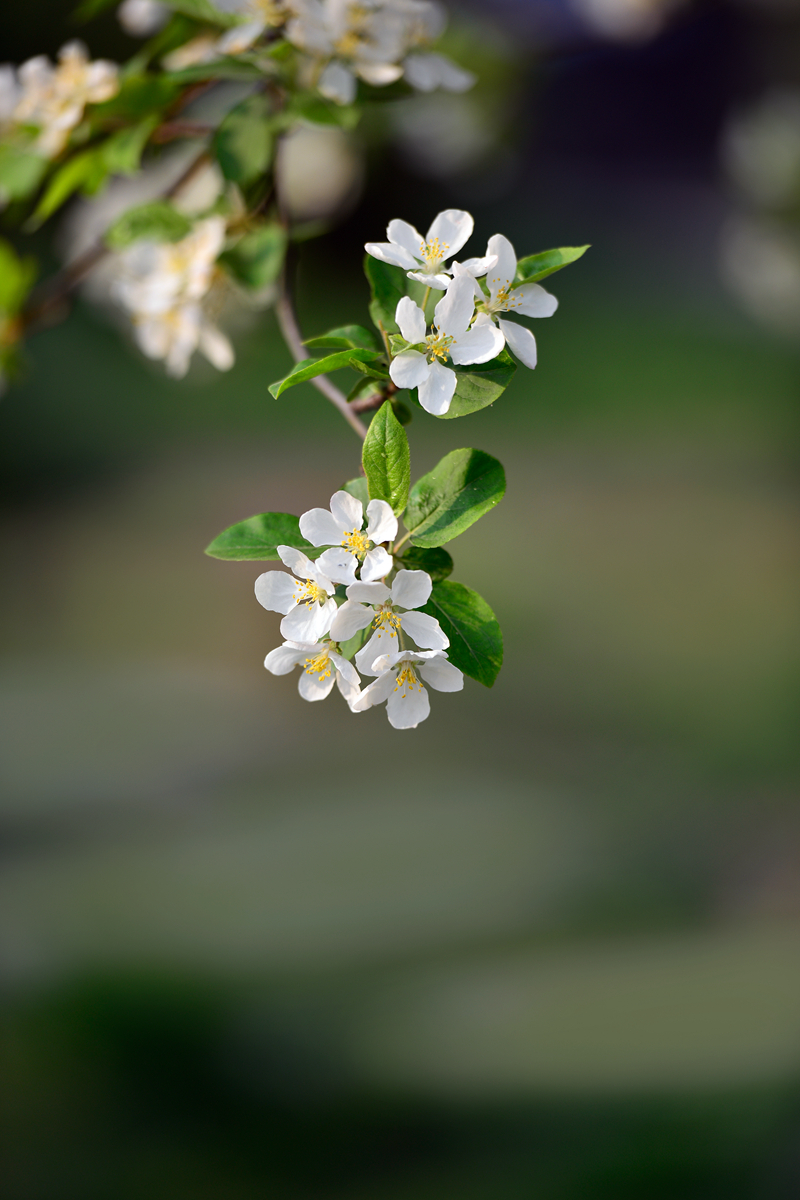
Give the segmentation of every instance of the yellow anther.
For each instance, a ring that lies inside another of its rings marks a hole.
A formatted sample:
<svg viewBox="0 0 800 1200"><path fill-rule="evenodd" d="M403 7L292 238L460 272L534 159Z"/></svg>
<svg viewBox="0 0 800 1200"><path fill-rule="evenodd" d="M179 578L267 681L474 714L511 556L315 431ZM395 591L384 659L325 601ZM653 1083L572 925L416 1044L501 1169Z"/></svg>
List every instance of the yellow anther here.
<svg viewBox="0 0 800 1200"><path fill-rule="evenodd" d="M305 673L312 675L318 675L320 682L324 679L329 678L332 672L332 665L330 661L328 651L325 650L315 658L307 658L304 660L305 664Z"/></svg>
<svg viewBox="0 0 800 1200"><path fill-rule="evenodd" d="M358 530L355 529L350 532L345 532L341 545L350 551L358 557L363 557L368 551L370 547L370 541L366 535Z"/></svg>
<svg viewBox="0 0 800 1200"><path fill-rule="evenodd" d="M328 598L328 593L311 580L309 579L303 583L299 583L294 594L295 601L299 604L306 603L310 605L315 602L324 603Z"/></svg>
<svg viewBox="0 0 800 1200"><path fill-rule="evenodd" d="M401 627L401 619L400 615L394 612L390 607L379 609L374 620L374 624L377 630L386 629L392 638L397 637L397 632Z"/></svg>
<svg viewBox="0 0 800 1200"><path fill-rule="evenodd" d="M447 335L437 328L434 333L430 334L426 339L427 350L428 356L443 361L448 357L450 347L456 339L451 336Z"/></svg>
<svg viewBox="0 0 800 1200"><path fill-rule="evenodd" d="M401 698L405 698L408 692L412 691L416 688L422 691L423 687L422 683L418 680L413 667L410 662L406 661L398 673L394 691L401 690Z"/></svg>
<svg viewBox="0 0 800 1200"><path fill-rule="evenodd" d="M422 242L420 246L420 256L425 262L429 270L436 270L447 256L449 248L449 244L441 242L437 237L428 241Z"/></svg>

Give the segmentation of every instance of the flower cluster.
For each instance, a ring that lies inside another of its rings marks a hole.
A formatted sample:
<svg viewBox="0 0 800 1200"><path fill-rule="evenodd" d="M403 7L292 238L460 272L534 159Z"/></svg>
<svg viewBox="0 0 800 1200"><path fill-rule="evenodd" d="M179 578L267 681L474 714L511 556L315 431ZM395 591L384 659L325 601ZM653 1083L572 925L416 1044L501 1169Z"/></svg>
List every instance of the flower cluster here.
<svg viewBox="0 0 800 1200"><path fill-rule="evenodd" d="M331 497L330 510L312 509L300 518L300 531L314 547L328 546L315 562L297 548L283 545L277 547L282 562L293 574L268 570L256 580L255 595L264 608L284 614L280 627L285 643L268 654L264 666L274 674L285 674L300 665L299 692L308 701L324 699L336 684L354 713L386 701L388 719L395 728L413 728L428 716L430 703L422 680L439 691L455 691L463 688L463 674L447 660L449 641L435 618L418 610L430 600L433 580L426 571L399 569L394 575L394 562L389 550L397 535L398 521L389 504L381 500L369 501L365 518L362 502L344 490ZM356 669L344 654L344 645L371 628L374 632L355 654ZM362 692L358 672L375 678Z"/></svg>
<svg viewBox="0 0 800 1200"><path fill-rule="evenodd" d="M64 45L59 53L57 65L53 65L45 55L30 58L18 68L8 65L0 66L0 127L30 136L28 150L49 159L57 157L65 147L71 132L80 122L87 104L101 103L113 97L119 89L118 67L113 63L105 60L89 61L87 48L82 42L75 40Z"/></svg>
<svg viewBox="0 0 800 1200"><path fill-rule="evenodd" d="M165 360L167 372L176 379L185 375L194 351L199 349L218 370L228 370L234 363L233 349L226 336L210 322L202 305L214 281L215 263L225 243L226 222L222 216L212 216L198 222L187 236L173 243L143 239L136 241L119 255L116 277L112 285L112 295L131 314L137 344L148 358Z"/></svg>

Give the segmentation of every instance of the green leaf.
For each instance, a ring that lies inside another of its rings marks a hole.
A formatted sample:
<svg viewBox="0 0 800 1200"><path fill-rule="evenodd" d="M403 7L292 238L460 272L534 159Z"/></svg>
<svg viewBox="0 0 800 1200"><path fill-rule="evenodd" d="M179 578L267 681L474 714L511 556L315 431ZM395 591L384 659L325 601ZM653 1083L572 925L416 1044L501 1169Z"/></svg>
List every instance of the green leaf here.
<svg viewBox="0 0 800 1200"><path fill-rule="evenodd" d="M410 453L407 435L394 413L390 401L385 401L372 419L363 445L362 461L368 484L370 500L377 499L386 501L398 517L404 510L408 500L410 481Z"/></svg>
<svg viewBox="0 0 800 1200"><path fill-rule="evenodd" d="M453 572L454 564L451 555L445 550L439 547L426 549L409 545L401 557L395 560L399 569L422 570L429 574L434 583L445 579Z"/></svg>
<svg viewBox="0 0 800 1200"><path fill-rule="evenodd" d="M50 163L45 159L10 145L0 145L0 204L4 201L25 199L38 188L48 169Z"/></svg>
<svg viewBox="0 0 800 1200"><path fill-rule="evenodd" d="M356 127L361 117L361 109L353 105L341 105L327 101L317 92L297 92L292 98L285 115L287 128L293 126L299 118L310 123L325 126L335 126L349 131Z"/></svg>
<svg viewBox="0 0 800 1200"><path fill-rule="evenodd" d="M28 228L36 228L57 210L79 189L92 193L100 189L108 174L108 169L104 160L103 147L83 151L75 155L54 172L43 195L27 224Z"/></svg>
<svg viewBox="0 0 800 1200"><path fill-rule="evenodd" d="M162 0L171 9L201 21L227 27L240 23L240 16L230 13L222 12L207 0Z"/></svg>
<svg viewBox="0 0 800 1200"><path fill-rule="evenodd" d="M332 329L325 334L306 340L303 344L313 349L322 348L363 348L377 350L381 350L382 346L379 338L371 331L359 325L347 325Z"/></svg>
<svg viewBox="0 0 800 1200"><path fill-rule="evenodd" d="M384 381L390 378L389 372L384 366L379 363L363 363L356 359L352 359L350 365L360 373L371 378Z"/></svg>
<svg viewBox="0 0 800 1200"><path fill-rule="evenodd" d="M272 395L277 398L286 390L321 374L325 374L352 365L353 361L365 362L380 357L379 352L360 349L350 349L319 359L309 359L298 363L286 377L270 385L269 390Z"/></svg>
<svg viewBox="0 0 800 1200"><path fill-rule="evenodd" d="M263 175L272 159L273 136L268 123L270 112L270 102L264 94L256 94L248 97L229 112L217 130L212 144L215 155L225 178L240 184L246 184Z"/></svg>
<svg viewBox="0 0 800 1200"><path fill-rule="evenodd" d="M344 484L343 490L352 495L360 501L365 509L368 504L370 499L367 480L364 476L360 476Z"/></svg>
<svg viewBox="0 0 800 1200"><path fill-rule="evenodd" d="M28 295L37 275L37 265L35 260L31 258L21 259L10 243L0 238L0 313L5 317L13 316L20 311Z"/></svg>
<svg viewBox="0 0 800 1200"><path fill-rule="evenodd" d="M484 452L473 449L458 449L446 455L432 471L418 480L411 491L404 521L412 536L412 544L424 547L439 547L461 534L502 499L505 491L505 473L499 461Z"/></svg>
<svg viewBox="0 0 800 1200"><path fill-rule="evenodd" d="M83 23L93 18L117 2L117 0L82 0L75 10L72 15L72 20L78 23Z"/></svg>
<svg viewBox="0 0 800 1200"><path fill-rule="evenodd" d="M450 641L447 653L450 661L465 674L488 687L493 685L501 668L503 659L503 639L500 627L492 610L479 594L461 584L447 580L434 584L430 600L419 610L436 618Z"/></svg>
<svg viewBox="0 0 800 1200"><path fill-rule="evenodd" d="M218 535L205 550L206 555L225 560L254 560L258 561L275 560L279 558L277 550L278 545L289 545L300 549L310 558L316 558L322 553L322 549L311 546L300 533L299 518L291 514L273 512L254 516L230 527Z"/></svg>
<svg viewBox="0 0 800 1200"><path fill-rule="evenodd" d="M566 247L546 251L526 257L518 261L515 283L534 282L542 279L581 258L590 247L590 243L579 247Z"/></svg>
<svg viewBox="0 0 800 1200"><path fill-rule="evenodd" d="M122 214L107 230L105 238L106 242L112 250L119 250L140 239L146 238L157 241L176 242L188 235L193 227L191 221L165 201L154 201L134 207Z"/></svg>
<svg viewBox="0 0 800 1200"><path fill-rule="evenodd" d="M278 276L284 262L287 240L285 229L276 222L270 222L244 235L236 245L219 256L219 261L240 283L255 290L260 290L273 283Z"/></svg>
<svg viewBox="0 0 800 1200"><path fill-rule="evenodd" d="M180 93L182 87L163 75L151 76L137 74L124 79L119 92L109 100L92 107L92 115L93 119L118 118L133 120L146 115L156 110L162 110L172 103Z"/></svg>
<svg viewBox="0 0 800 1200"><path fill-rule="evenodd" d="M486 407L499 398L508 386L516 371L516 364L505 347L496 358L487 363L467 366L460 366L456 369L457 385L450 407L440 419L452 419L467 415Z"/></svg>
<svg viewBox="0 0 800 1200"><path fill-rule="evenodd" d="M370 305L370 315L377 328L382 327L388 333L399 333L399 328L395 319L395 313L399 300L407 294L405 273L402 269L383 262L367 254L364 263L364 269L371 288L372 298Z"/></svg>
<svg viewBox="0 0 800 1200"><path fill-rule="evenodd" d="M136 124L111 135L102 147L102 156L108 172L133 176L139 169L142 155L149 138L160 121L159 114L153 114Z"/></svg>
<svg viewBox="0 0 800 1200"><path fill-rule="evenodd" d="M255 64L239 58L224 57L210 62L197 64L168 73L165 77L170 83L180 86L195 82L200 82L211 79L225 79L245 81L263 80L264 74Z"/></svg>

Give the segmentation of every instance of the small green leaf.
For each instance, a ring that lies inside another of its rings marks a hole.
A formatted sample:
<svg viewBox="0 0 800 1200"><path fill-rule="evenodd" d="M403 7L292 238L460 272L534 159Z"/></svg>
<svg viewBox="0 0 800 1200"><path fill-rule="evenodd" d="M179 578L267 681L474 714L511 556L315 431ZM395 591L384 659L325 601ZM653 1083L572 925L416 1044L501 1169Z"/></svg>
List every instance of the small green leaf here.
<svg viewBox="0 0 800 1200"><path fill-rule="evenodd" d="M403 514L408 499L410 481L410 453L407 435L394 413L390 401L385 401L372 419L363 445L362 460L368 484L370 499L385 500L397 515Z"/></svg>
<svg viewBox="0 0 800 1200"><path fill-rule="evenodd" d="M177 242L189 234L192 228L191 221L165 201L153 201L135 207L122 214L107 230L105 239L111 250L119 250L140 239L146 239L168 242Z"/></svg>
<svg viewBox="0 0 800 1200"><path fill-rule="evenodd" d="M479 594L461 584L448 581L434 583L430 601L419 610L436 618L450 641L447 653L450 661L465 674L488 687L493 685L501 668L503 659L503 639L500 627L492 610Z"/></svg>
<svg viewBox="0 0 800 1200"><path fill-rule="evenodd" d="M273 143L273 137L268 121L271 106L267 97L261 93L248 97L229 112L217 130L212 143L215 155L225 178L235 183L246 184L256 179L265 172L271 160Z"/></svg>
<svg viewBox="0 0 800 1200"><path fill-rule="evenodd" d="M379 363L363 363L356 359L351 359L350 365L360 373L371 378L384 381L390 378L389 372Z"/></svg>
<svg viewBox="0 0 800 1200"><path fill-rule="evenodd" d="M293 96L286 113L288 127L294 124L298 118L316 125L335 126L349 131L356 127L361 117L361 110L355 105L341 105L327 101L317 92L298 92Z"/></svg>
<svg viewBox="0 0 800 1200"><path fill-rule="evenodd" d="M212 79L228 79L246 82L263 80L263 72L253 63L238 58L224 57L210 62L197 64L168 73L165 77L170 83L180 86Z"/></svg>
<svg viewBox="0 0 800 1200"><path fill-rule="evenodd" d="M590 243L579 247L564 247L534 254L519 260L517 266L516 283L533 282L540 280L570 264L583 256L590 247Z"/></svg>
<svg viewBox="0 0 800 1200"><path fill-rule="evenodd" d="M139 170L141 158L149 137L160 121L159 114L153 114L138 123L111 135L102 147L102 157L108 172L132 175Z"/></svg>
<svg viewBox="0 0 800 1200"><path fill-rule="evenodd" d="M365 476L360 476L344 484L343 490L352 495L360 501L366 510L370 498L367 481Z"/></svg>
<svg viewBox="0 0 800 1200"><path fill-rule="evenodd" d="M287 240L285 229L276 222L270 222L244 235L236 245L222 254L219 261L240 283L254 290L260 290L273 283L278 276L284 262Z"/></svg>
<svg viewBox="0 0 800 1200"><path fill-rule="evenodd" d="M108 175L108 169L104 160L103 148L94 148L75 155L55 171L28 223L28 228L36 228L55 212L79 189L92 193L98 190Z"/></svg>
<svg viewBox="0 0 800 1200"><path fill-rule="evenodd" d="M424 547L439 547L462 533L500 501L505 493L505 475L502 465L492 456L476 449L458 449L446 455L432 471L418 480L411 491L404 521L412 536L412 544Z"/></svg>
<svg viewBox="0 0 800 1200"><path fill-rule="evenodd" d="M409 545L401 557L395 560L399 569L422 570L429 574L434 583L445 579L453 572L454 564L451 555L441 547L426 549Z"/></svg>
<svg viewBox="0 0 800 1200"><path fill-rule="evenodd" d="M313 349L330 348L366 348L380 351L382 347L380 340L373 332L359 325L348 325L335 328L320 336L308 339L303 344Z"/></svg>
<svg viewBox="0 0 800 1200"><path fill-rule="evenodd" d="M31 258L21 259L10 243L0 238L0 314L4 317L14 316L20 311L28 295L37 275L37 265L35 260Z"/></svg>
<svg viewBox="0 0 800 1200"><path fill-rule="evenodd" d="M308 359L298 363L286 377L270 385L269 390L272 395L277 398L286 390L321 374L329 373L352 365L354 361L366 362L381 356L378 352L361 349L348 349L320 359Z"/></svg>
<svg viewBox="0 0 800 1200"><path fill-rule="evenodd" d="M0 145L0 204L7 201L24 199L31 195L38 188L48 169L50 163L45 159L10 145Z"/></svg>
<svg viewBox="0 0 800 1200"><path fill-rule="evenodd" d="M260 561L275 560L279 558L277 550L278 545L287 545L301 549L310 558L316 558L322 553L322 549L313 547L300 535L299 518L291 514L281 513L266 513L251 517L230 527L217 536L205 550L206 554L215 558L227 560L251 560Z"/></svg>
<svg viewBox="0 0 800 1200"><path fill-rule="evenodd" d="M452 419L467 415L486 407L499 398L508 386L516 371L516 364L505 347L496 358L487 363L464 366L459 366L456 370L457 383L455 392L448 411L442 415L441 419Z"/></svg>
<svg viewBox="0 0 800 1200"><path fill-rule="evenodd" d="M227 27L240 23L240 18L236 13L222 12L218 9L208 0L162 0L171 9L201 21Z"/></svg>
<svg viewBox="0 0 800 1200"><path fill-rule="evenodd" d="M134 120L157 110L162 110L172 103L181 92L180 86L163 75L153 76L135 74L123 80L119 92L109 100L92 107L92 117L96 119L117 118Z"/></svg>
<svg viewBox="0 0 800 1200"><path fill-rule="evenodd" d="M371 288L372 298L370 305L370 315L377 328L382 327L388 333L399 333L399 328L395 319L395 313L399 300L407 294L406 285L406 275L402 269L383 262L367 254L364 263L364 269Z"/></svg>

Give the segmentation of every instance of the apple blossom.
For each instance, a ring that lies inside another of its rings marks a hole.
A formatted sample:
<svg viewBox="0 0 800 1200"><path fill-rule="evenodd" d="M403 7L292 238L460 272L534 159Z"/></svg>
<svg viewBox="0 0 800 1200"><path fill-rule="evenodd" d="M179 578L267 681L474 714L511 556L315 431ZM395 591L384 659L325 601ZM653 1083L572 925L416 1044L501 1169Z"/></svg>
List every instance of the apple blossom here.
<svg viewBox="0 0 800 1200"><path fill-rule="evenodd" d="M405 49L405 25L400 12L391 4L361 4L343 0L293 0L291 17L286 26L285 37L308 56L305 74L323 96L339 104L351 104L356 98L357 77L374 86L384 86L401 78L403 68L397 64Z"/></svg>
<svg viewBox="0 0 800 1200"><path fill-rule="evenodd" d="M316 641L329 631L337 609L334 597L335 583L344 581L349 573L340 567L342 552L336 550L326 551L315 564L301 550L281 544L277 549L281 560L298 578L278 570L267 571L258 577L255 584L256 598L264 608L284 614L280 627L281 634L286 638L306 643Z"/></svg>
<svg viewBox="0 0 800 1200"><path fill-rule="evenodd" d="M392 219L387 227L388 243L366 243L365 250L373 257L406 270L410 278L439 290L445 289L451 281L450 274L445 267L446 261L460 250L471 235L474 227L473 216L464 210L449 209L439 213L431 224L424 239L415 227L400 219Z"/></svg>
<svg viewBox="0 0 800 1200"><path fill-rule="evenodd" d="M347 562L349 574L342 582L355 583L355 570L361 562L360 579L366 582L378 580L392 569L392 558L380 543L393 541L397 534L398 522L390 506L385 501L372 499L367 506L367 529L362 531L364 515L362 502L341 489L331 497L331 511L315 508L305 513L299 518L300 532L313 546L342 546L346 552L343 560Z"/></svg>
<svg viewBox="0 0 800 1200"><path fill-rule="evenodd" d="M73 40L61 47L55 67L44 54L28 60L17 70L18 93L11 119L17 126L33 126L39 131L31 150L48 158L56 158L65 147L71 132L80 123L86 104L105 102L119 91L118 67L114 63L104 60L89 61L87 48L81 41Z"/></svg>
<svg viewBox="0 0 800 1200"><path fill-rule="evenodd" d="M374 662L373 669L378 673L376 679L364 689L351 707L358 713L380 703L387 702L387 714L390 724L397 729L414 728L430 714L430 701L422 680L437 691L451 692L463 690L463 673L451 663L443 650L405 651L383 655Z"/></svg>
<svg viewBox="0 0 800 1200"><path fill-rule="evenodd" d="M288 674L298 664L302 668L298 686L299 693L304 699L312 702L324 699L331 691L335 682L352 711L360 711L354 707L361 697L359 677L354 667L333 647L337 644L330 641L305 643L288 640L281 646L271 651L266 657L264 664L267 670L276 675Z"/></svg>
<svg viewBox="0 0 800 1200"><path fill-rule="evenodd" d="M373 674L372 666L377 657L398 650L398 635L401 631L408 634L417 645L425 649L445 650L449 645L449 640L442 630L438 620L426 614L413 611L425 605L431 596L432 582L430 575L424 571L400 569L391 586L378 582L357 582L347 588L347 600L335 613L331 627L331 636L338 641L345 641L374 622L375 630L369 641L356 654L356 664L362 673Z"/></svg>

